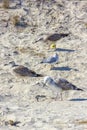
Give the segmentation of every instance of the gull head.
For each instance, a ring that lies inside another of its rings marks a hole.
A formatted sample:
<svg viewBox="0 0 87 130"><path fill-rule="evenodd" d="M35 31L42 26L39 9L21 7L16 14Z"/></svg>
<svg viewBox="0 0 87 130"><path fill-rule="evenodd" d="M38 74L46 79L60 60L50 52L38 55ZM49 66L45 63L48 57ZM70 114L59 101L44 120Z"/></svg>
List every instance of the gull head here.
<svg viewBox="0 0 87 130"><path fill-rule="evenodd" d="M14 67L19 66L13 61L12 61L7 64L11 67Z"/></svg>
<svg viewBox="0 0 87 130"><path fill-rule="evenodd" d="M57 64L58 60L59 62L59 57L57 53L56 53L52 56L55 58Z"/></svg>
<svg viewBox="0 0 87 130"><path fill-rule="evenodd" d="M46 76L45 78L44 76L44 85L48 85L46 86L50 85L52 85L50 84L54 82L52 78L50 76Z"/></svg>
<svg viewBox="0 0 87 130"><path fill-rule="evenodd" d="M57 60L58 58L58 54L56 53L52 56L55 57Z"/></svg>

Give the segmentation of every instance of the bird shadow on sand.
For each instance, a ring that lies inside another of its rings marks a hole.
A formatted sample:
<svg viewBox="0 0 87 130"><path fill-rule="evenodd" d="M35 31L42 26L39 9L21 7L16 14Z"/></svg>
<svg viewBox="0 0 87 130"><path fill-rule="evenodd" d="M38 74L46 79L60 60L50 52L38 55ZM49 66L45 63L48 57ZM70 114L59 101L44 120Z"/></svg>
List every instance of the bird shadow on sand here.
<svg viewBox="0 0 87 130"><path fill-rule="evenodd" d="M60 48L56 48L55 52L56 51L60 51L67 52L74 52L76 50L66 49Z"/></svg>
<svg viewBox="0 0 87 130"><path fill-rule="evenodd" d="M87 101L87 98L72 98L74 99L70 99L69 101Z"/></svg>
<svg viewBox="0 0 87 130"><path fill-rule="evenodd" d="M67 66L63 67L55 67L51 68L51 70L55 70L64 71L70 71L71 70L78 71L78 69L74 69Z"/></svg>

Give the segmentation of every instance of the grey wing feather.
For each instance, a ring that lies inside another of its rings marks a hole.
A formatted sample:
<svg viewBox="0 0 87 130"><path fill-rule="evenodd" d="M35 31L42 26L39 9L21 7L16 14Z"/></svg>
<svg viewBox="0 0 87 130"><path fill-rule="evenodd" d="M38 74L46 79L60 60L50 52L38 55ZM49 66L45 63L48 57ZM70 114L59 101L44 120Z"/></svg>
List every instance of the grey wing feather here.
<svg viewBox="0 0 87 130"><path fill-rule="evenodd" d="M57 82L60 87L64 90L78 90L78 88L76 86L64 79L59 79L59 81Z"/></svg>
<svg viewBox="0 0 87 130"><path fill-rule="evenodd" d="M14 71L14 72L22 76L28 76L29 74L29 69L26 67L21 66L12 70Z"/></svg>
<svg viewBox="0 0 87 130"><path fill-rule="evenodd" d="M45 59L42 60L42 63L51 63L56 62L56 58L52 57Z"/></svg>

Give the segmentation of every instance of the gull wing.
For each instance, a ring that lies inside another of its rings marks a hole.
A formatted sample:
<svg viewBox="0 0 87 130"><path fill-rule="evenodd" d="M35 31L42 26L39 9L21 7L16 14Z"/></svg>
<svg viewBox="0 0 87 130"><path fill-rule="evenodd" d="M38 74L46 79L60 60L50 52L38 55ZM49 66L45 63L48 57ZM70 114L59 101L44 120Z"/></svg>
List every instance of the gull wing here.
<svg viewBox="0 0 87 130"><path fill-rule="evenodd" d="M18 68L13 69L13 70L15 73L21 75L19 76L24 76L37 77L42 77L43 75L42 74L38 74L34 71L27 68L28 67L21 66L16 67Z"/></svg>
<svg viewBox="0 0 87 130"><path fill-rule="evenodd" d="M46 59L43 59L41 63L53 63L57 61L58 60L54 57L50 57Z"/></svg>
<svg viewBox="0 0 87 130"><path fill-rule="evenodd" d="M55 33L51 35L46 38L46 40L52 41L56 41L64 37L66 37L70 34L66 34L60 33L61 34Z"/></svg>
<svg viewBox="0 0 87 130"><path fill-rule="evenodd" d="M59 79L58 83L57 81L58 87L59 85L62 89L63 90L79 90L84 91L81 89L76 87L76 86L69 82L65 79Z"/></svg>
<svg viewBox="0 0 87 130"><path fill-rule="evenodd" d="M22 76L28 76L29 74L29 69L27 67L21 66L16 67L18 68L13 69L14 72Z"/></svg>

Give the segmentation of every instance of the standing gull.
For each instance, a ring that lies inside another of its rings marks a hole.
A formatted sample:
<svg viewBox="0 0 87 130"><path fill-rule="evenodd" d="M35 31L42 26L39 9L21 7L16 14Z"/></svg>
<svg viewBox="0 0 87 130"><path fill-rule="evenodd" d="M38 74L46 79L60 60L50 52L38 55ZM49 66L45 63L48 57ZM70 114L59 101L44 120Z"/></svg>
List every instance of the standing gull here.
<svg viewBox="0 0 87 130"><path fill-rule="evenodd" d="M77 87L76 86L69 82L65 79L59 78L57 82L52 79L51 77L47 76L44 78L44 85L50 86L52 89L58 92L59 91L61 95L61 101L62 99L62 91L65 90L65 91L68 90L75 90L82 91L84 90ZM58 95L58 94L57 93L57 95ZM56 97L57 99L57 96Z"/></svg>
<svg viewBox="0 0 87 130"><path fill-rule="evenodd" d="M47 63L53 65L51 64L58 63L59 59L59 57L57 53L56 52L53 56L46 58L45 58L39 63ZM52 69L52 66L51 67Z"/></svg>

